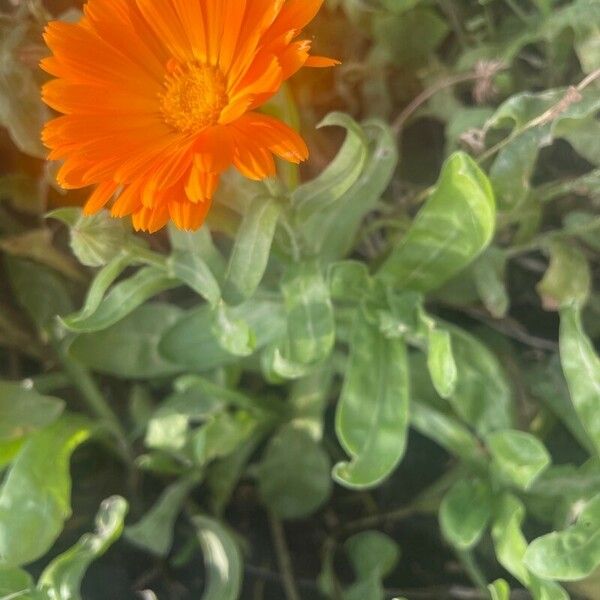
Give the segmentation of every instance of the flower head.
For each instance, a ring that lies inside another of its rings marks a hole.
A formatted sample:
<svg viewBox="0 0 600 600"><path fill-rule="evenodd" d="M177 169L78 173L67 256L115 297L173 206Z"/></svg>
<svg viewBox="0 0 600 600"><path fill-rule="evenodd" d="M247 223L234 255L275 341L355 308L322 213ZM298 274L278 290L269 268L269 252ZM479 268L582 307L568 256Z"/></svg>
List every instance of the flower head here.
<svg viewBox="0 0 600 600"><path fill-rule="evenodd" d="M302 138L285 123L255 111L278 91L283 82L304 66L327 67L338 61L309 55L311 41L295 39L319 10L324 0L89 0L79 23L50 22L44 36L53 55L42 61L42 68L55 77L42 88L45 102L63 115L46 124L42 138L50 150L49 159L64 161L56 179L63 188L95 187L83 209L90 215L111 202L114 217L131 215L135 228L152 232L162 228L171 219L180 229L196 230L206 218L221 173L233 164L247 178L259 180L276 174L273 154L296 164L306 159L309 153Z"/></svg>

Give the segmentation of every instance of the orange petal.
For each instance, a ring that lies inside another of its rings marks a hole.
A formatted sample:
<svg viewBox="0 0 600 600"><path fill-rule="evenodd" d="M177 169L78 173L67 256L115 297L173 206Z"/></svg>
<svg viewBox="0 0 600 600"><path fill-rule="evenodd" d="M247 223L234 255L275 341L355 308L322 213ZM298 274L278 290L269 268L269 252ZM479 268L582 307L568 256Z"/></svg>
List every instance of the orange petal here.
<svg viewBox="0 0 600 600"><path fill-rule="evenodd" d="M260 145L245 132L243 128L232 126L234 137L235 148L233 161L236 168L245 176L254 180L261 180L276 175L276 169L272 154L268 149Z"/></svg>
<svg viewBox="0 0 600 600"><path fill-rule="evenodd" d="M236 128L243 131L248 139L254 140L256 144L265 147L283 159L295 163L302 162L308 158L308 148L300 135L286 124L273 117L257 113L246 113L236 124Z"/></svg>
<svg viewBox="0 0 600 600"><path fill-rule="evenodd" d="M168 206L164 203L157 203L155 207L151 208L144 207L140 209L132 215L132 222L135 229L145 231L149 233L154 233L164 227L168 221L169 217L169 211Z"/></svg>
<svg viewBox="0 0 600 600"><path fill-rule="evenodd" d="M208 199L203 202L193 203L186 201L170 201L168 205L170 217L179 229L187 231L193 231L199 229L202 225L208 213L211 206L211 200Z"/></svg>
<svg viewBox="0 0 600 600"><path fill-rule="evenodd" d="M90 215L96 213L106 205L108 201L112 198L118 187L118 185L113 181L107 181L98 185L89 197L84 207L84 215Z"/></svg>
<svg viewBox="0 0 600 600"><path fill-rule="evenodd" d="M194 162L198 169L205 172L211 172L215 173L224 171L231 165L233 158L233 152L234 148L232 135L228 127L224 126L216 126L207 129L200 134L197 141L194 145Z"/></svg>
<svg viewBox="0 0 600 600"><path fill-rule="evenodd" d="M310 56L306 61L304 66L309 67L323 68L332 67L342 64L340 60L321 56Z"/></svg>

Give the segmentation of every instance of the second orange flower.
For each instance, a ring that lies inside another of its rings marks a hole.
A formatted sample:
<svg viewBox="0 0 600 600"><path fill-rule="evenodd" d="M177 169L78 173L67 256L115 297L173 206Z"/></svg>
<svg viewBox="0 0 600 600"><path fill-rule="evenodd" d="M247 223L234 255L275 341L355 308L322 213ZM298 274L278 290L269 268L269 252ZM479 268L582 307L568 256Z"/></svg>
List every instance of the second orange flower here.
<svg viewBox="0 0 600 600"><path fill-rule="evenodd" d="M296 132L278 120L255 111L278 91L282 83L304 66L327 67L338 63L332 59L310 56L310 41L295 39L319 10L324 0L89 0L79 23L50 22L44 36L53 56L42 61L42 67L55 78L43 87L44 101L63 115L46 124L42 140L51 149L49 159L64 161L57 178L63 188L94 187L84 209L90 215L111 202L111 213L118 218L131 214L135 228L152 232L161 228L171 219L180 229L193 230L201 226L208 212L221 173L233 164L246 178L261 179L275 175L274 155L298 164L309 156L306 145Z"/></svg>

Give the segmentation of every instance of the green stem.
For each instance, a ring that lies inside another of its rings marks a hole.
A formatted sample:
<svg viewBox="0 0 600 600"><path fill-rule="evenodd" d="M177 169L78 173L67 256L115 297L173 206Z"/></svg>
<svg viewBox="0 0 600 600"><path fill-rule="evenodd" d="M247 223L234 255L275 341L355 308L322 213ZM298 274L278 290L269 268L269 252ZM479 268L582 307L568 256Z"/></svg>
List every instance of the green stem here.
<svg viewBox="0 0 600 600"><path fill-rule="evenodd" d="M485 575L475 560L474 554L470 551L464 551L456 550L457 554L467 574L474 584L482 591L486 591L488 583Z"/></svg>
<svg viewBox="0 0 600 600"><path fill-rule="evenodd" d="M50 394L56 391L70 386L71 380L67 374L63 372L54 372L52 373L47 373L38 375L24 380L24 383L33 387L39 394Z"/></svg>
<svg viewBox="0 0 600 600"><path fill-rule="evenodd" d="M66 340L60 338L59 334L53 330L51 334L51 343L62 364L71 383L80 393L82 398L88 407L91 413L97 417L117 439L119 455L130 465L132 461L131 453L127 439L127 435L118 417L106 401L90 373L82 364L69 355Z"/></svg>

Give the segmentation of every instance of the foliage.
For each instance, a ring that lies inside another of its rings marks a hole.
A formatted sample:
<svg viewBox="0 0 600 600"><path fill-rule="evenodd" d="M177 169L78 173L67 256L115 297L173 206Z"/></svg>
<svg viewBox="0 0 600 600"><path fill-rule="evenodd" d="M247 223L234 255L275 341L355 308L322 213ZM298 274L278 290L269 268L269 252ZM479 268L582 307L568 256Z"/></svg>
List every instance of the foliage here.
<svg viewBox="0 0 600 600"><path fill-rule="evenodd" d="M600 567L600 361L595 345L600 335L600 301L597 293L600 217L600 0L329 0L315 23L316 44L344 61L336 71L305 74L270 103L267 111L301 125L313 154L305 168L280 165L279 179L252 183L228 172L206 226L193 234L170 229L153 236L135 236L126 221L82 216L78 194L62 194L52 185L53 164L43 166L38 132L46 115L39 100L41 32L50 14L41 2L21 3L0 16L0 121L4 126L0 183L0 470L0 597L39 600L126 598L135 590L150 598L326 598L348 600L443 597L459 588L467 596L508 600L513 589L537 600L597 598ZM45 3L63 19L75 18L70 1ZM99 505L96 534L88 532Z"/></svg>

